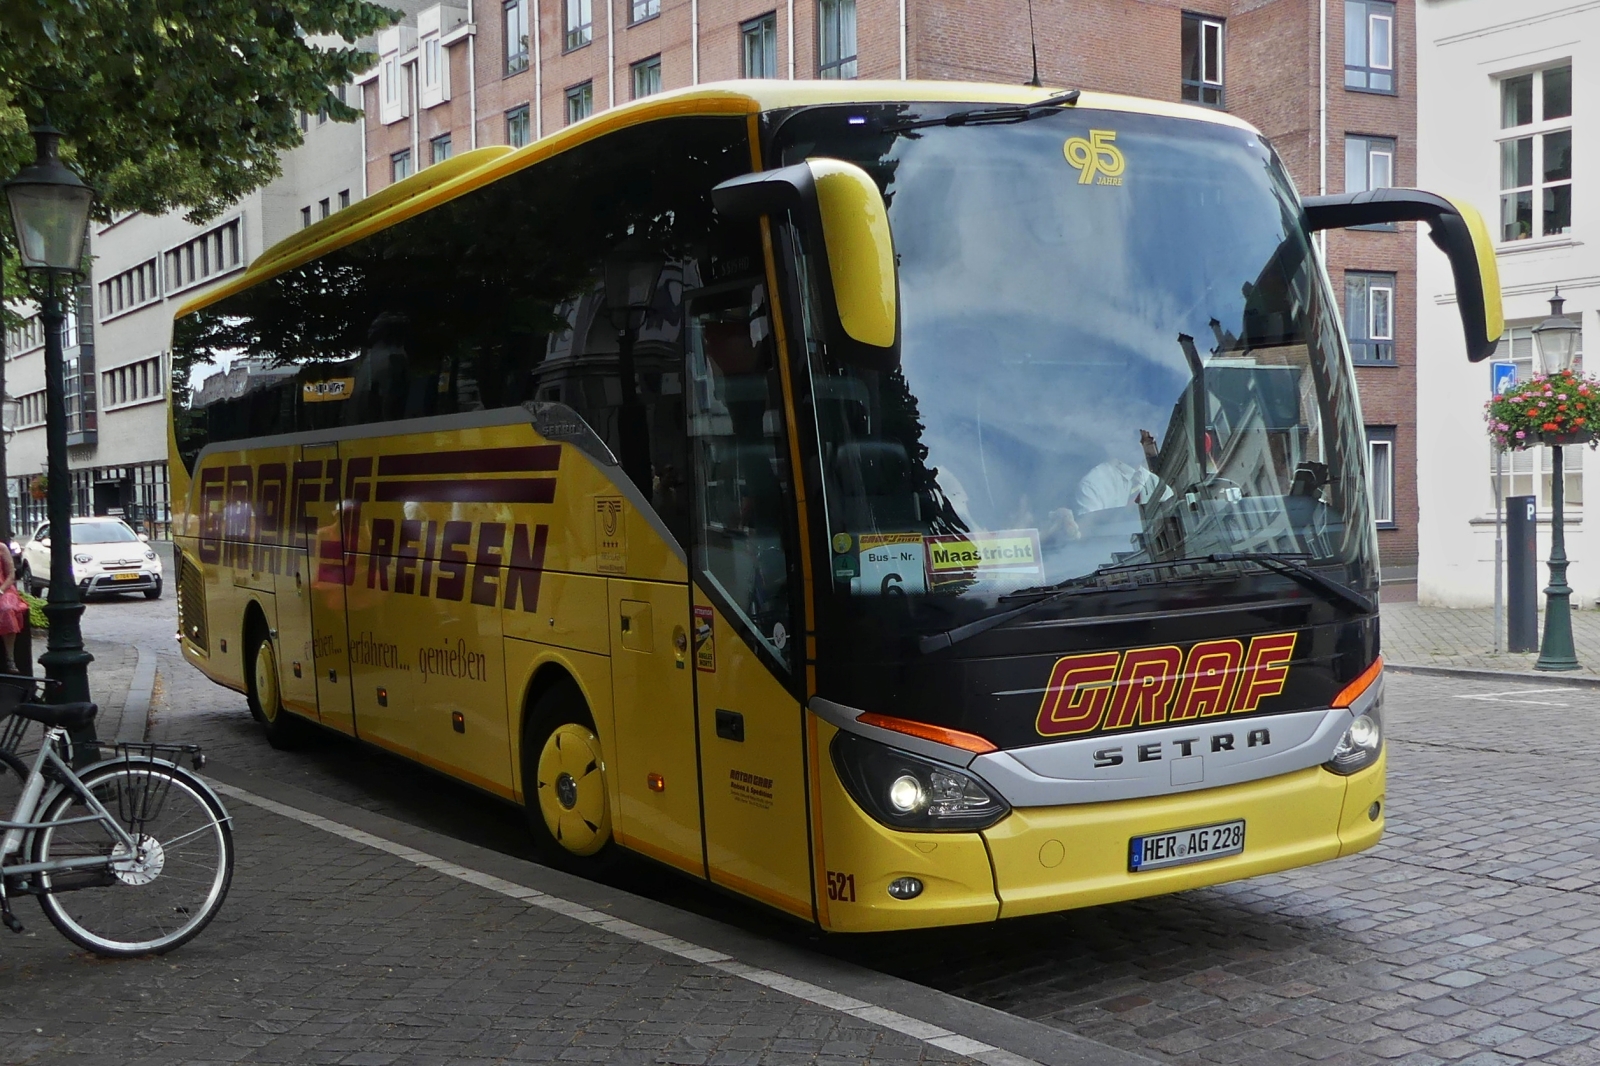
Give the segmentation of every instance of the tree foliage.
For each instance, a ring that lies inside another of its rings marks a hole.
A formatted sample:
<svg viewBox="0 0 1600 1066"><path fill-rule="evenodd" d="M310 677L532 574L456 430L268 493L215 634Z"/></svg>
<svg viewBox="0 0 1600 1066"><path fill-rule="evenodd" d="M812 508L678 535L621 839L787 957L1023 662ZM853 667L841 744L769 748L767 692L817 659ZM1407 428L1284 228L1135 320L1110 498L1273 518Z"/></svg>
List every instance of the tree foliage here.
<svg viewBox="0 0 1600 1066"><path fill-rule="evenodd" d="M96 211L103 217L122 211L164 212L182 208L193 222L206 220L279 174L278 153L302 143L297 113L325 109L334 120L351 121L359 115L331 92L367 68L374 58L352 44L398 18L398 13L363 0L0 0L0 176L12 174L34 156L27 126L45 116L64 132L63 153L98 192ZM315 46L311 38L332 39L334 46Z"/></svg>

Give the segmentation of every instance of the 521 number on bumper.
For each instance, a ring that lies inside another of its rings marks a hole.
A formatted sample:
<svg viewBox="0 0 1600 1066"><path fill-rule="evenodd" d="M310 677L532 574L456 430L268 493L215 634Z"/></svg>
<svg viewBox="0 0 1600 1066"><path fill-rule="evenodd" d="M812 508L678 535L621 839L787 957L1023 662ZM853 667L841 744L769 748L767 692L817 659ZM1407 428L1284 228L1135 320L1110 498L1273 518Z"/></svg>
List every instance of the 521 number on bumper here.
<svg viewBox="0 0 1600 1066"><path fill-rule="evenodd" d="M1130 839L1128 868L1130 872L1142 872L1195 863L1243 853L1246 822L1237 820L1231 822L1136 837Z"/></svg>

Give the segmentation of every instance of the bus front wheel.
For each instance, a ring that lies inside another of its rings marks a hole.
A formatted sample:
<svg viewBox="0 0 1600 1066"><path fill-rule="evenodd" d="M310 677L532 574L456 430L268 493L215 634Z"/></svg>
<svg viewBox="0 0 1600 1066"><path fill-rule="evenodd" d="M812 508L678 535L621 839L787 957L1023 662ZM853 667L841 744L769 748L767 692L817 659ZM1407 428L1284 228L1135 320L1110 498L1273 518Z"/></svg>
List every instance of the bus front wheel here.
<svg viewBox="0 0 1600 1066"><path fill-rule="evenodd" d="M592 874L611 867L617 850L613 842L602 750L591 719L576 687L567 681L542 695L530 714L523 744L523 782L528 819L538 847L551 864L571 871Z"/></svg>
<svg viewBox="0 0 1600 1066"><path fill-rule="evenodd" d="M275 647L265 626L258 622L251 630L246 659L247 699L250 712L263 725L269 745L279 749L291 749L298 746L305 738L308 728L303 719L283 709Z"/></svg>

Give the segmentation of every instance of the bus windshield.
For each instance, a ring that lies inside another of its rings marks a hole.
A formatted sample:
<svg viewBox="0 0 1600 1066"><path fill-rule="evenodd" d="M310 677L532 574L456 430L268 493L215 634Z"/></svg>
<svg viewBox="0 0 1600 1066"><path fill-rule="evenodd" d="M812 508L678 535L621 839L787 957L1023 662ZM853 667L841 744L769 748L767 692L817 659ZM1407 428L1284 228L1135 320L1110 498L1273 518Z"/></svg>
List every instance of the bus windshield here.
<svg viewBox="0 0 1600 1066"><path fill-rule="evenodd" d="M901 106L814 109L789 116L775 134L784 164L824 156L856 162L874 176L885 194L899 267L902 359L889 371L848 365L810 337L811 385L835 591L869 615L908 603L938 627L1012 606L1022 591L1053 588L1108 568L1156 575L1268 577L1225 556L1248 552L1287 556L1313 567L1341 566L1340 580L1367 587L1375 555L1363 475L1364 438L1334 306L1305 232L1295 191L1272 150L1251 132L1219 124L1155 116L1063 109L1023 123L903 128L938 109Z"/></svg>

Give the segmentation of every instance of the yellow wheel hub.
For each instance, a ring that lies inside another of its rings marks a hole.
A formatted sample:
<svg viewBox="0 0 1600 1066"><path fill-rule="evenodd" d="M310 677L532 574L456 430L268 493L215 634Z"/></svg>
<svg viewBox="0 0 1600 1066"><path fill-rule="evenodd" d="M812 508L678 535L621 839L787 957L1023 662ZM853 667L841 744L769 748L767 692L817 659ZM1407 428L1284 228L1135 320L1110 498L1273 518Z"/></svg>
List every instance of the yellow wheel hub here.
<svg viewBox="0 0 1600 1066"><path fill-rule="evenodd" d="M271 639L260 642L254 662L254 676L257 698L264 718L270 723L275 722L281 710L281 701L277 668Z"/></svg>
<svg viewBox="0 0 1600 1066"><path fill-rule="evenodd" d="M556 728L546 740L538 760L536 790L540 812L551 834L564 849L578 856L593 855L604 847L611 835L600 744L594 733L584 726L568 723Z"/></svg>

